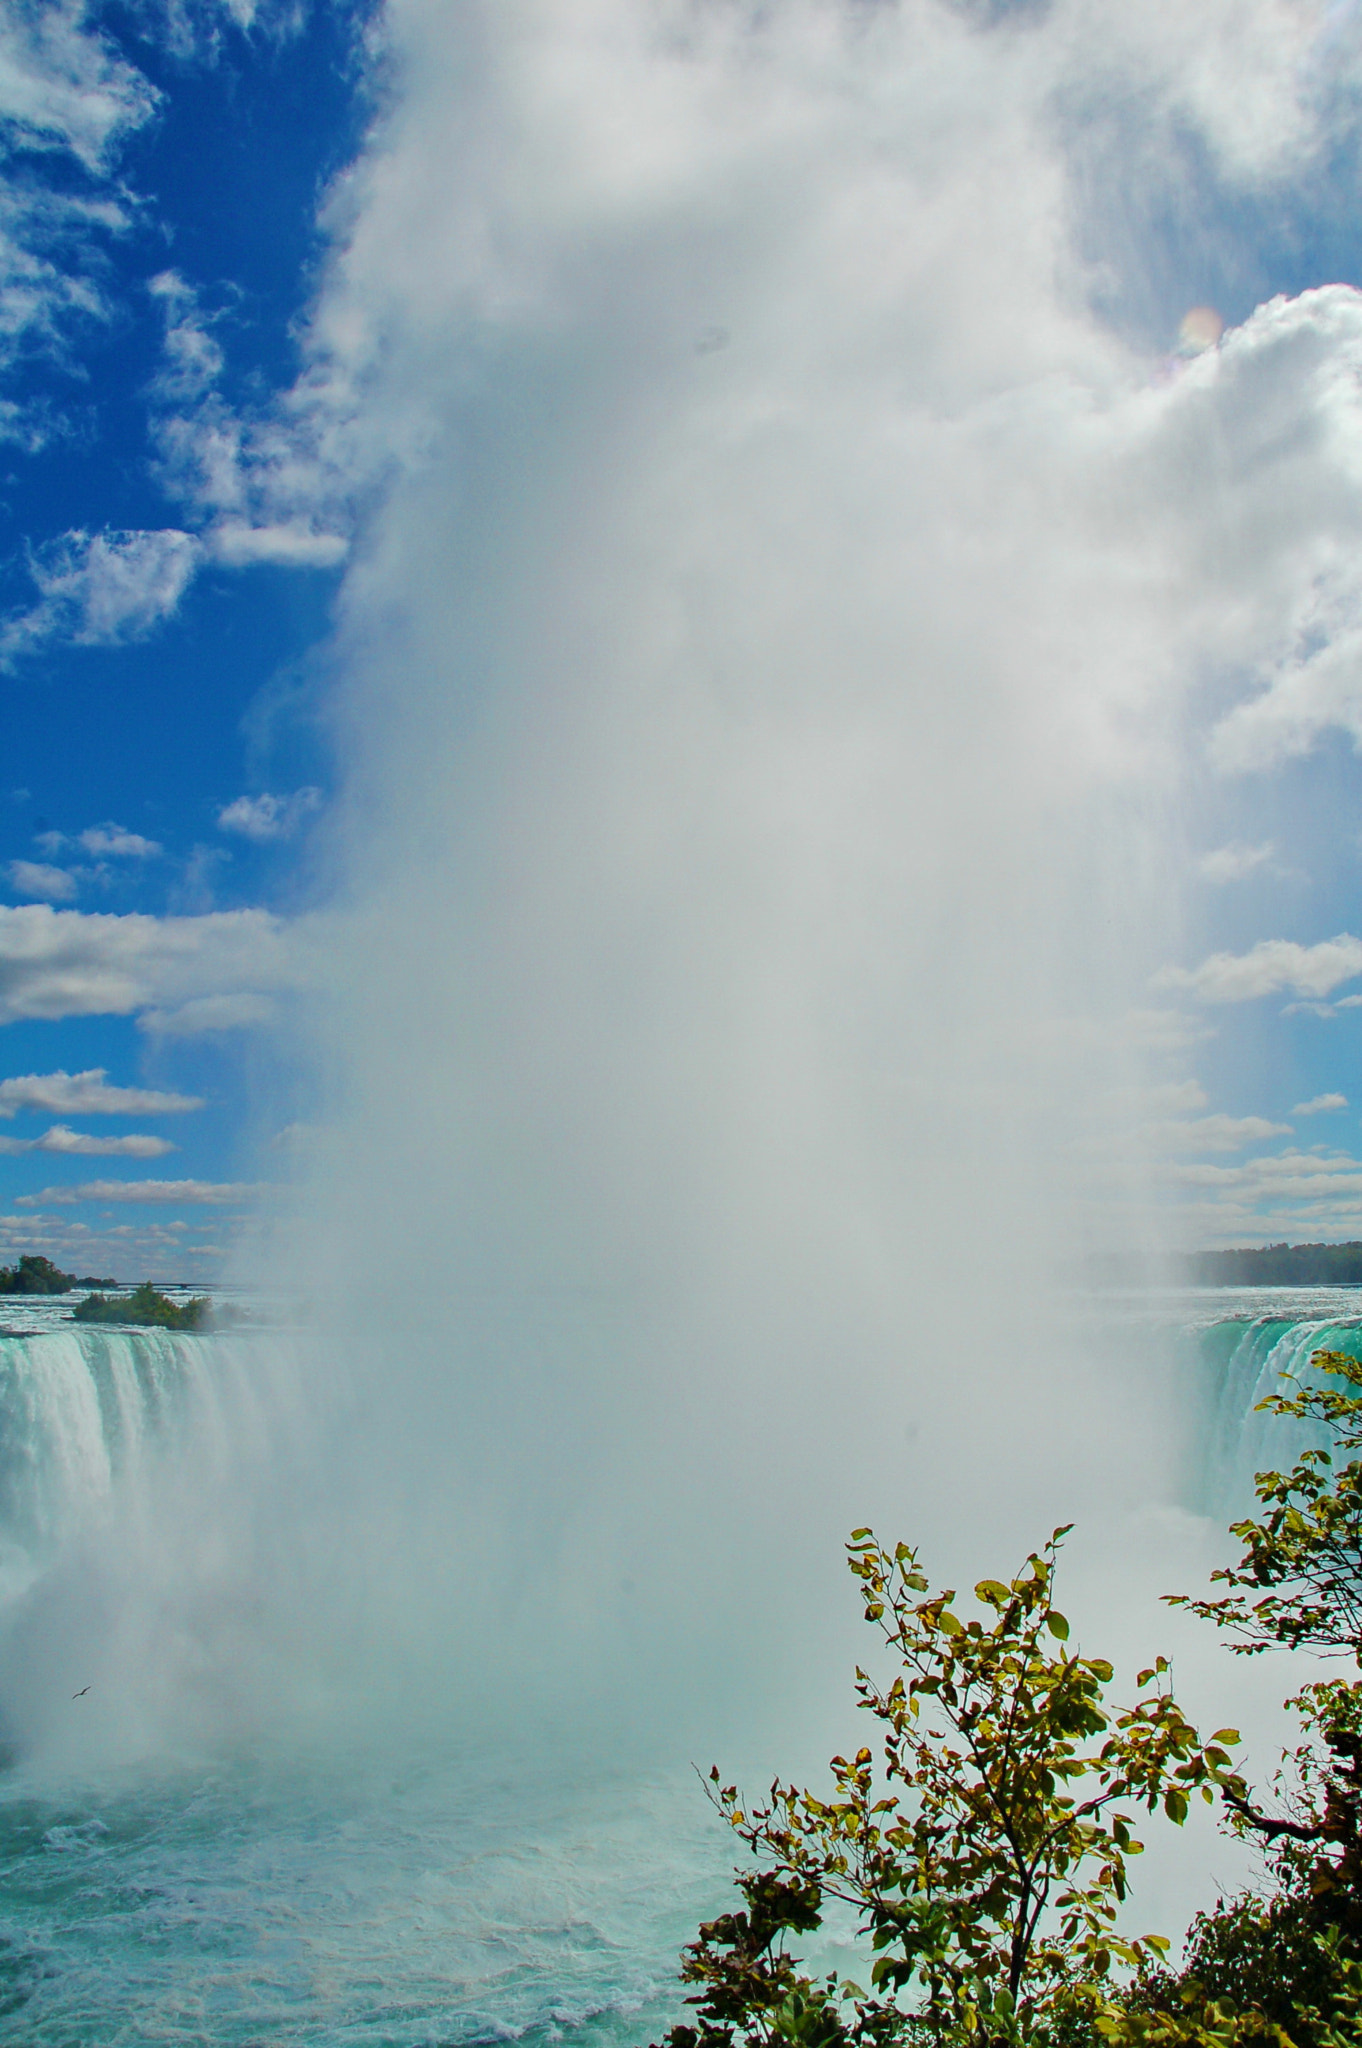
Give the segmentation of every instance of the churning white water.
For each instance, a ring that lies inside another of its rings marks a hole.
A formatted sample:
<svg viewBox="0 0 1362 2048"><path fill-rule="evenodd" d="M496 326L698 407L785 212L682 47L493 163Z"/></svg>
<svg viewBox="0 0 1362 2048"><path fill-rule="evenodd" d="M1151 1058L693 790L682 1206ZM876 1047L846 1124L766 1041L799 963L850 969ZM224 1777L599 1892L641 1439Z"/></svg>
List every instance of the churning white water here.
<svg viewBox="0 0 1362 2048"><path fill-rule="evenodd" d="M190 2044L384 2044L384 2048L511 2039L642 2044L677 2010L674 1955L697 1921L722 1905L730 1852L679 1752L618 1738L537 1702L538 1740L515 1728L470 1736L461 1693L393 1709L387 1729L323 1713L305 1618L258 1579L282 1532L227 1513L230 1498L259 1488L269 1435L281 1433L279 1331L197 1337L61 1328L59 1306L36 1335L0 1337L0 1701L8 1746L0 1794L0 2007L6 2038L33 2048L151 2040ZM1253 1458L1281 1452L1250 1412L1281 1365L1300 1365L1319 1344L1362 1349L1362 1320L1347 1289L1112 1304L1084 1320L1106 1330L1127 1371L1148 1373L1168 1331L1177 1337L1173 1384L1200 1445L1199 1500L1168 1501L1165 1511L1206 1534L1197 1507L1242 1503ZM774 1754L749 1727L720 1756L815 1767L793 1713ZM260 1721L261 1686L283 1698L290 1660L298 1688L290 1715ZM821 1655L837 1631L832 1616L810 1615ZM299 1624L291 1647L275 1635L284 1612Z"/></svg>

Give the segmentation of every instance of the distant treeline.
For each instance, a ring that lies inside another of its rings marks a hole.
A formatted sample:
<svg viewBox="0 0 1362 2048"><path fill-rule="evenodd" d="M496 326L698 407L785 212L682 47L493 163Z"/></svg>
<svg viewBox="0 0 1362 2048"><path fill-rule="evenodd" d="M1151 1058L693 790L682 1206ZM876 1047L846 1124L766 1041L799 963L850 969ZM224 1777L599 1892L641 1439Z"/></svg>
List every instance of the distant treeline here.
<svg viewBox="0 0 1362 2048"><path fill-rule="evenodd" d="M79 1276L62 1272L47 1258L37 1255L22 1255L15 1267L0 1267L0 1294L41 1295L61 1294L77 1288L96 1288L117 1287L117 1281L109 1277Z"/></svg>
<svg viewBox="0 0 1362 2048"><path fill-rule="evenodd" d="M1190 1255L1186 1261L1187 1276L1196 1284L1228 1286L1333 1284L1362 1283L1362 1241L1342 1243L1274 1244L1263 1247L1210 1250Z"/></svg>

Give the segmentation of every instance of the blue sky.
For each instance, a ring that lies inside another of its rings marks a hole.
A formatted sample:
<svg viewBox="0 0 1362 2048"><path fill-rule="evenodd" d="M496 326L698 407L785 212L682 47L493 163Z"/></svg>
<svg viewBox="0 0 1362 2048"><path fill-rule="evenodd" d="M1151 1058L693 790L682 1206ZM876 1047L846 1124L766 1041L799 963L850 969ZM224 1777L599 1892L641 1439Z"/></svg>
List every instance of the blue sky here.
<svg viewBox="0 0 1362 2048"><path fill-rule="evenodd" d="M329 181L353 153L367 108L358 11L327 6L297 19L208 8L169 19L152 9L10 9L6 59L6 196L15 239L3 288L5 442L0 457L0 594L8 624L0 858L4 902L108 919L288 915L307 894L305 843L326 802L331 768L317 678L348 527L342 499L301 520L290 505L253 563L204 538L216 521L183 426L228 435L258 428L299 372L296 332L324 246L317 215ZM172 1277L205 1273L241 1205L235 1184L257 1177L260 1128L288 1092L265 1087L248 1039L274 999L269 964L244 962L245 987L221 987L215 965L168 979L168 1002L141 987L20 998L5 1025L2 1073L14 1084L0 1129L0 1174L11 1246L79 1249L82 1226L105 1246L94 1268ZM92 1073L143 1098L90 1115L91 1092L41 1078ZM189 1183L142 1201L140 1181ZM241 524L268 527L258 494ZM93 1181L113 1184L117 1197L79 1195ZM196 1105L158 1112L148 1093Z"/></svg>
<svg viewBox="0 0 1362 2048"><path fill-rule="evenodd" d="M443 473L422 438L425 406L477 448L467 392L455 404L431 364L462 349L465 388L487 373L488 336L515 292L487 285L479 343L466 345L467 275L432 315L421 293L466 261L425 197L379 262L376 233L403 177L472 219L474 56L455 45L478 10L215 3L84 6L9 7L0 42L5 154L0 261L0 644L4 761L0 808L0 1251L46 1250L83 1270L211 1279L316 1109L315 1079L284 1028L302 973L296 939L337 885L332 820L355 736L337 753L338 616L363 619L367 587L348 584L356 547L381 561L407 516L388 507L387 455L407 479ZM1319 457L1318 557L1254 624L1251 593L1271 586L1289 544L1264 541L1261 564L1225 568L1262 479L1168 454L1140 533L1202 505L1168 560L1198 559L1161 658L1181 670L1181 711L1160 714L1169 769L1155 799L1178 850L1177 906L1146 960L1147 917L1131 944L1150 1051L1136 1133L1183 1243L1362 1234L1362 811L1350 518L1361 484L1338 451ZM1084 327L1092 403L1142 425L1153 465L1180 432L1242 446L1279 396L1250 388L1277 360L1324 438L1358 432L1325 371L1352 363L1351 297L1299 300L1321 286L1362 287L1356 10L1254 5L1248 32L1214 6L1171 55L1132 45L1116 86L1081 43L1104 9L1071 0L1034 30L1081 52L1058 58L1045 118L1067 178L1066 283L1017 345L1017 390L1078 374L1063 321ZM487 174L488 247L530 247L565 295L589 289L547 248L557 172L549 156L529 171L542 221L499 159ZM560 305L511 337L523 418L550 417L573 376L586 420L603 401L576 356L549 363L568 316ZM366 290L401 341L396 372L351 331ZM588 14L545 3L542 50L586 36ZM522 49L509 32L496 110L512 102ZM653 242L661 250L689 196L658 202ZM447 122L420 125L446 58ZM923 405L968 406L932 368ZM992 365L970 401L981 419L1001 388ZM421 359L417 338L444 321L450 344ZM534 487L537 455L511 433L509 446ZM987 236L963 197L957 241ZM974 30L979 46L1017 33L1006 21ZM571 232L604 246L603 211ZM961 328L942 359L963 362L974 340ZM729 330L696 316L718 359ZM1036 220L1055 211L1038 172Z"/></svg>

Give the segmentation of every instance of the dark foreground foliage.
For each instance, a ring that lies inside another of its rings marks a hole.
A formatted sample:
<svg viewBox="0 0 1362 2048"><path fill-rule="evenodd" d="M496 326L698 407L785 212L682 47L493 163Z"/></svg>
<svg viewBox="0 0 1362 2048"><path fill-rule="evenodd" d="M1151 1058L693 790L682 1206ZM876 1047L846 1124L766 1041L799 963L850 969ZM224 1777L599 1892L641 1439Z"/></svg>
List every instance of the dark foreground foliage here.
<svg viewBox="0 0 1362 2048"><path fill-rule="evenodd" d="M146 1281L127 1295L110 1297L94 1292L72 1310L73 1319L79 1322L165 1328L177 1331L194 1331L205 1327L212 1305L208 1297L197 1297L178 1305Z"/></svg>
<svg viewBox="0 0 1362 2048"><path fill-rule="evenodd" d="M1228 1634L1241 1655L1276 1647L1346 1660L1340 1677L1305 1684L1291 1699L1305 1736L1261 1795L1233 1769L1234 1729L1202 1739L1177 1707L1163 1658L1140 1675L1133 1704L1110 1703L1111 1665L1068 1648L1069 1626L1051 1600L1061 1529L1010 1581L979 1581L973 1612L958 1612L954 1590L932 1591L910 1546L883 1547L867 1529L854 1532L848 1550L867 1619L890 1650L894 1674L885 1686L856 1671L857 1701L874 1719L876 1747L831 1760L831 1786L816 1794L778 1781L753 1805L711 1773L710 1796L754 1860L736 1875L742 1907L704 1924L681 1962L696 2019L669 2032L665 2048L888 2048L936 2043L982 2048L1362 2048L1362 1364L1322 1351L1313 1362L1323 1377L1261 1404L1323 1430L1330 1448L1307 1451L1289 1472L1257 1475L1260 1517L1233 1525L1244 1555L1215 1576L1228 1589L1210 1600L1177 1600ZM1162 1936L1117 1933L1140 1817L1181 1825L1193 1795L1219 1806L1225 1828L1260 1845L1263 1884L1196 1917L1177 1970ZM869 1959L868 1986L807 1974L787 1942L817 1932L830 1903L854 1910Z"/></svg>
<svg viewBox="0 0 1362 2048"><path fill-rule="evenodd" d="M82 1286L94 1288L117 1286L113 1278L80 1277L60 1271L50 1260L40 1255L22 1255L15 1267L0 1267L0 1294L41 1295L61 1294Z"/></svg>

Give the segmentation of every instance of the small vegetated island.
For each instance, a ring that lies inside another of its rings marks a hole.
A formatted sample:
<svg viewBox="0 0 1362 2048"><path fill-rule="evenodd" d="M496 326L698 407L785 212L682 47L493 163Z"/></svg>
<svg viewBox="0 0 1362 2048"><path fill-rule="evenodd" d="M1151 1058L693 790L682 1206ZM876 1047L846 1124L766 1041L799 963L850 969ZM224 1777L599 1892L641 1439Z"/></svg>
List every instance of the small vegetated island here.
<svg viewBox="0 0 1362 2048"><path fill-rule="evenodd" d="M0 1295L57 1295L81 1288L114 1288L119 1283L111 1277L78 1276L61 1271L48 1258L38 1255L22 1255L14 1267L0 1267Z"/></svg>
<svg viewBox="0 0 1362 2048"><path fill-rule="evenodd" d="M83 1323L163 1328L174 1331L193 1331L205 1328L212 1301L207 1297L195 1297L181 1304L176 1304L147 1281L127 1294L110 1296L96 1292L87 1296L72 1311L73 1320Z"/></svg>

